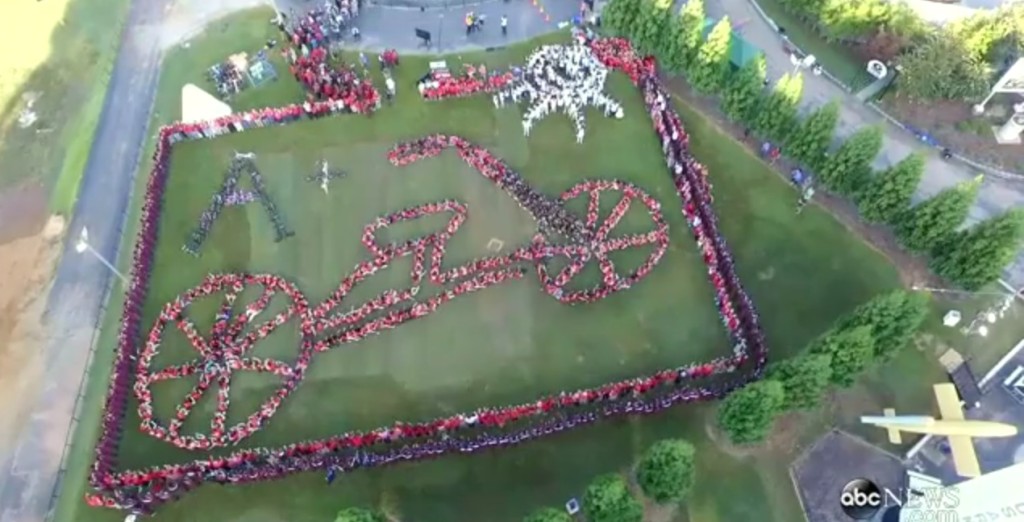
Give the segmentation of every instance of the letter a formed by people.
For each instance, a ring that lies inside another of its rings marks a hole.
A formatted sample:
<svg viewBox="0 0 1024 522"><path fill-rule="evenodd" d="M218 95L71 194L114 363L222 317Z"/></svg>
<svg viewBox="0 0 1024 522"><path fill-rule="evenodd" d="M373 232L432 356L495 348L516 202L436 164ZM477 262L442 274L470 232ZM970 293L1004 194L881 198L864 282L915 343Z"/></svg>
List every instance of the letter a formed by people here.
<svg viewBox="0 0 1024 522"><path fill-rule="evenodd" d="M236 154L230 165L220 188L212 197L210 205L201 215L199 224L190 234L182 250L198 257L200 248L207 238L212 227L223 210L225 206L240 206L257 200L267 213L275 230L275 241L279 242L293 235L294 231L289 228L275 203L267 191L261 176L253 160L254 154ZM251 183L251 190L244 190L238 184L246 174Z"/></svg>

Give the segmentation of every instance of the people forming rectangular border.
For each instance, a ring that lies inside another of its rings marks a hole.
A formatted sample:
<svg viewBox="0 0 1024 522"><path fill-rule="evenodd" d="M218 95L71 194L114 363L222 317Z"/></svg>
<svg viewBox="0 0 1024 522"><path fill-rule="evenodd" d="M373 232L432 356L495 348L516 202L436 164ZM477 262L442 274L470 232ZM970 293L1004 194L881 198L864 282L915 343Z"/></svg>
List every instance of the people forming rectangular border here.
<svg viewBox="0 0 1024 522"><path fill-rule="evenodd" d="M642 93L687 221L708 270L722 321L734 346L731 354L703 363L684 364L649 375L546 397L520 405L488 408L428 421L414 420L363 432L350 432L315 441L303 441L276 448L241 449L220 458L204 452L192 462L130 470L118 469L118 449L124 422L136 382L149 325L142 324L142 309L150 282L168 178L171 151L175 143L347 113L368 114L381 106L379 93L371 86L344 90L344 96L274 108L259 109L198 124L177 123L160 129L142 210L141 223L133 254L132 283L125 297L122 322L95 460L88 480L94 491L86 496L87 503L142 514L152 513L157 506L174 500L205 483L234 484L270 480L305 471L378 466L437 455L465 453L506 446L621 415L654 413L675 404L718 398L762 376L767 352L757 315L735 272L730 252L717 228L706 170L689 154L686 131L657 78L653 57L639 57L624 39L589 39L576 45L587 45L606 67L626 73ZM472 145L457 137L435 138L448 140L461 152ZM501 162L496 180L518 176ZM143 417L143 431L161 429L152 418ZM289 282L261 281L287 293ZM296 378L294 371L274 367L288 378ZM457 89L447 89L448 97L464 95ZM255 431L266 418L257 418ZM218 445L207 439L206 449ZM476 92L494 93L485 87Z"/></svg>

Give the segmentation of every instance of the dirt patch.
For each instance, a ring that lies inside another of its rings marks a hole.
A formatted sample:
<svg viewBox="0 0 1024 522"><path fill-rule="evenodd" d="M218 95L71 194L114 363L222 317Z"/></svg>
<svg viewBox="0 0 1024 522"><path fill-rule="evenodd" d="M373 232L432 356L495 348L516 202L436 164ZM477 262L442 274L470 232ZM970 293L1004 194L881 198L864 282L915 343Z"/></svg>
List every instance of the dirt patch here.
<svg viewBox="0 0 1024 522"><path fill-rule="evenodd" d="M47 220L48 193L43 185L35 182L29 182L0 192L0 245L22 238L34 235L40 232Z"/></svg>
<svg viewBox="0 0 1024 522"><path fill-rule="evenodd" d="M815 194L813 203L825 209L841 222L846 228L860 237L868 244L888 258L898 270L904 284L908 286L944 286L929 270L925 259L905 251L899 244L892 232L885 226L867 224L860 219L856 206L846 199L829 194L819 189ZM744 129L726 119L719 111L716 100L695 94L683 80L678 78L662 78L672 93L690 105L696 107L704 116L709 118L722 130L730 134L752 152L756 154L760 144L756 139L744 137ZM796 165L785 160L779 160L772 166L773 170L785 179ZM794 205L797 197L794 190Z"/></svg>
<svg viewBox="0 0 1024 522"><path fill-rule="evenodd" d="M917 103L900 96L886 96L881 103L886 111L905 124L926 132L943 145L957 153L982 163L994 166L1013 173L1024 174L1024 145L1003 145L996 143L991 127L1003 125L1009 117L1011 109L1009 95L1005 99L997 97L989 105L985 116L973 116L970 105L964 102L948 101L932 101L925 103Z"/></svg>
<svg viewBox="0 0 1024 522"><path fill-rule="evenodd" d="M6 453L15 435L15 427L23 425L30 412L31 402L19 400L41 384L43 369L42 344L46 336L41 322L53 270L59 256L64 223L61 217L53 215L35 234L0 244L0 308L0 452Z"/></svg>

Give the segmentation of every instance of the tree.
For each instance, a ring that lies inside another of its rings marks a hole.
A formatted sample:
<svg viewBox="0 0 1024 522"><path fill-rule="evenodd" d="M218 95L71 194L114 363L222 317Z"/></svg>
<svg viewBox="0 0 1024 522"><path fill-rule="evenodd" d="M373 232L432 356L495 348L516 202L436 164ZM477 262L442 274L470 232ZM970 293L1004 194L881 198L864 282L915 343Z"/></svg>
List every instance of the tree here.
<svg viewBox="0 0 1024 522"><path fill-rule="evenodd" d="M365 509L362 508L350 507L339 512L336 517L335 522L387 522L384 516L378 512Z"/></svg>
<svg viewBox="0 0 1024 522"><path fill-rule="evenodd" d="M822 11L827 0L782 0L782 4L788 11L802 16L809 17L816 20L820 18Z"/></svg>
<svg viewBox="0 0 1024 522"><path fill-rule="evenodd" d="M838 328L846 330L864 326L871 328L871 334L873 339L874 357L882 362L890 360L907 345L922 324L928 312L928 299L926 294L897 290L877 296L859 307L839 321Z"/></svg>
<svg viewBox="0 0 1024 522"><path fill-rule="evenodd" d="M882 28L890 25L900 7L898 3L891 3L886 0L843 0L824 2L820 13L820 20L827 36L831 39L849 39L870 35Z"/></svg>
<svg viewBox="0 0 1024 522"><path fill-rule="evenodd" d="M802 95L803 83L802 76L786 74L780 79L755 115L753 122L754 129L763 137L779 143L783 143L797 121L797 106Z"/></svg>
<svg viewBox="0 0 1024 522"><path fill-rule="evenodd" d="M768 367L766 378L780 382L783 386L785 399L781 409L785 410L812 409L819 404L823 394L831 382L832 373L831 364L831 356L827 354L817 354L806 353L774 363Z"/></svg>
<svg viewBox="0 0 1024 522"><path fill-rule="evenodd" d="M818 172L819 178L828 189L844 194L854 195L863 190L871 174L871 163L880 151L882 142L882 129L877 126L871 126L858 131L845 141L838 151L824 162Z"/></svg>
<svg viewBox="0 0 1024 522"><path fill-rule="evenodd" d="M990 88L989 82L991 75L990 66L975 56L965 47L963 42L939 29L927 42L916 46L898 59L902 70L899 79L900 91L912 98L923 100L951 99L958 100L975 100L984 96Z"/></svg>
<svg viewBox="0 0 1024 522"><path fill-rule="evenodd" d="M646 496L659 503L679 501L688 494L695 482L695 469L694 462L695 448L689 442L679 439L668 439L655 442L642 456L637 468L637 482Z"/></svg>
<svg viewBox="0 0 1024 522"><path fill-rule="evenodd" d="M611 30L615 35L632 38L635 32L641 9L641 2L634 0L611 0L604 8L601 16L603 25Z"/></svg>
<svg viewBox="0 0 1024 522"><path fill-rule="evenodd" d="M927 252L944 243L959 227L966 217L975 200L980 187L981 177L975 179L945 190L912 208L901 217L896 224L896 232L903 245L914 251Z"/></svg>
<svg viewBox="0 0 1024 522"><path fill-rule="evenodd" d="M680 47L681 61L680 69L689 72L704 41L704 26L706 18L704 6L704 0L688 0L680 10L678 36L681 41Z"/></svg>
<svg viewBox="0 0 1024 522"><path fill-rule="evenodd" d="M613 473L599 476L587 487L582 499L582 509L588 522L641 522L643 514L642 506L629 492L626 482L620 475Z"/></svg>
<svg viewBox="0 0 1024 522"><path fill-rule="evenodd" d="M672 0L633 0L640 4L637 20L633 25L633 43L642 54L649 54L661 56L666 46L666 38L671 20Z"/></svg>
<svg viewBox="0 0 1024 522"><path fill-rule="evenodd" d="M821 166L824 156L832 142L838 120L839 110L838 102L833 101L828 104L819 108L806 119L797 130L790 135L785 147L788 155L809 167L816 170Z"/></svg>
<svg viewBox="0 0 1024 522"><path fill-rule="evenodd" d="M943 277L969 290L976 290L998 279L1002 271L1016 256L1024 244L1024 209L1015 209L1001 215L982 222L967 230L957 233L943 246L935 249L931 265L934 271Z"/></svg>
<svg viewBox="0 0 1024 522"><path fill-rule="evenodd" d="M677 75L683 71L688 59L687 52L684 46L685 43L683 35L685 30L681 16L671 16L665 31L662 54L659 58L660 64L667 70Z"/></svg>
<svg viewBox="0 0 1024 522"><path fill-rule="evenodd" d="M537 511L526 517L522 522L572 522L572 519L565 511L548 507Z"/></svg>
<svg viewBox="0 0 1024 522"><path fill-rule="evenodd" d="M871 326L857 326L851 328L837 329L827 333L813 343L810 350L812 354L828 355L831 360L831 382L839 386L848 387L853 384L860 373L872 363L875 355L874 339Z"/></svg>
<svg viewBox="0 0 1024 522"><path fill-rule="evenodd" d="M773 380L763 380L748 385L730 394L724 399L718 412L718 424L733 443L741 444L758 442L764 439L770 431L776 414L780 411L785 401L784 387L780 382Z"/></svg>
<svg viewBox="0 0 1024 522"><path fill-rule="evenodd" d="M861 194L858 203L861 213L867 220L877 223L881 222L892 223L909 208L912 197L923 175L925 161L923 155L916 153L912 153L895 165L883 172L876 175Z"/></svg>
<svg viewBox="0 0 1024 522"><path fill-rule="evenodd" d="M700 47L694 64L691 68L690 82L697 90L705 94L709 94L718 90L725 85L730 65L730 52L732 27L729 19L727 15L718 21L710 33L706 42Z"/></svg>
<svg viewBox="0 0 1024 522"><path fill-rule="evenodd" d="M766 75L766 62L763 54L759 54L756 58L747 62L739 70L728 82L725 91L722 101L722 108L726 115L734 122L749 121L753 119L754 111L763 100L764 82Z"/></svg>

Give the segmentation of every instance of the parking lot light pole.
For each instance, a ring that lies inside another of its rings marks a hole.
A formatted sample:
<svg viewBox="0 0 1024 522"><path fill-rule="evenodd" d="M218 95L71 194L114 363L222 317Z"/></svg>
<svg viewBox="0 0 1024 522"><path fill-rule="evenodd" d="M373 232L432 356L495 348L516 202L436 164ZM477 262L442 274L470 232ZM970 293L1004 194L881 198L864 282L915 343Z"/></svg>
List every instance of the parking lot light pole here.
<svg viewBox="0 0 1024 522"><path fill-rule="evenodd" d="M111 263L89 244L89 238L87 228L83 227L75 246L75 251L80 254L85 252L89 252L123 282L127 286L129 283L128 278L122 273Z"/></svg>

